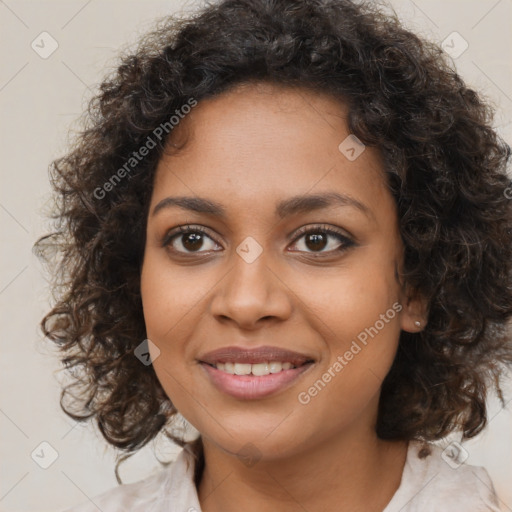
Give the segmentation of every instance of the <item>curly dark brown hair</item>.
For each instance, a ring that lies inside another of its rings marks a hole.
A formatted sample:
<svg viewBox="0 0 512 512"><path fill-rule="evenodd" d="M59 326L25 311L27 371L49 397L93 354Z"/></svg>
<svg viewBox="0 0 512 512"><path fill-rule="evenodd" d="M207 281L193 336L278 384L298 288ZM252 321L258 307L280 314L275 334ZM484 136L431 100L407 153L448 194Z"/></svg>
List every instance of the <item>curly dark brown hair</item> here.
<svg viewBox="0 0 512 512"><path fill-rule="evenodd" d="M512 361L512 345L508 322L512 314L512 202L505 196L509 182L506 172L511 150L492 128L493 107L463 81L440 48L403 28L395 14L374 3L343 0L225 0L207 5L190 17L168 17L159 21L132 52L121 56L118 68L102 82L85 115L85 122L69 153L51 163L51 178L55 193L52 232L38 239L33 248L48 263L56 254L59 262L51 270L56 303L40 323L45 336L57 344L64 365L72 371L73 381L62 389L61 406L75 421L95 417L101 433L110 444L132 454L162 432L183 445L172 429L177 413L158 380L152 365L144 366L133 354L146 335L140 292L140 275L145 243L145 228L156 166L171 132L155 137L155 128L164 126L184 105L225 92L238 84L261 81L328 94L349 106L348 128L365 144L381 150L391 193L396 200L400 230L405 249L403 279L428 301L428 326L418 334L402 332L395 361L382 386L377 426L380 439L437 440L454 431L469 439L487 425L486 397L492 387L504 401L499 384ZM136 161L134 155L151 137L155 145Z"/></svg>

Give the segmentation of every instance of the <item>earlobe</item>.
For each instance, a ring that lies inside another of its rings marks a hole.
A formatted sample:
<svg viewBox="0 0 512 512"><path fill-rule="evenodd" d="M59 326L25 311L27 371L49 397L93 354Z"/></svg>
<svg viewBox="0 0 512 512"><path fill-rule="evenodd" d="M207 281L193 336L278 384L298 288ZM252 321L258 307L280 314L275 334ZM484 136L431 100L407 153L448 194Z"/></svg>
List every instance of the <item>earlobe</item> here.
<svg viewBox="0 0 512 512"><path fill-rule="evenodd" d="M401 316L401 329L407 332L416 333L425 329L427 323L428 311L426 299L418 293L409 293L406 297L403 303L403 308Z"/></svg>

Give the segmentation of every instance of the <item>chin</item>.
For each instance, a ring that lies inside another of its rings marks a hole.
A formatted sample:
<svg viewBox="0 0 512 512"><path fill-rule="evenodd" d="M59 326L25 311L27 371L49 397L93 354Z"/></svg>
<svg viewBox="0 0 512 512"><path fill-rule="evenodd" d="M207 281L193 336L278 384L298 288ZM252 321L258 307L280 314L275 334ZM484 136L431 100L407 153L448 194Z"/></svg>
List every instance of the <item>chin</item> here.
<svg viewBox="0 0 512 512"><path fill-rule="evenodd" d="M243 463L249 467L255 464L255 461L270 461L279 459L294 455L306 441L298 437L299 433L296 429L292 430L275 428L277 423L272 426L266 426L260 430L253 428L239 428L238 430L230 429L230 432L237 432L231 436L227 431L219 431L218 429L210 435L206 434L202 436L205 443L212 443L219 449L230 455L237 457Z"/></svg>

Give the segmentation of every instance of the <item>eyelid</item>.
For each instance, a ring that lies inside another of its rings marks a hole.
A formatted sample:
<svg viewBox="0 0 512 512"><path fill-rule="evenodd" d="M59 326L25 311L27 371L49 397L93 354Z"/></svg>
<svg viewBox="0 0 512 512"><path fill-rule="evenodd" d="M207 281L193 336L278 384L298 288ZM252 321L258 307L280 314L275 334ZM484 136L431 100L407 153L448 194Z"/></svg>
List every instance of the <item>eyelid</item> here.
<svg viewBox="0 0 512 512"><path fill-rule="evenodd" d="M332 226L325 224L316 224L312 223L301 227L296 230L292 235L290 239L294 241L301 237L303 235L316 230L321 232L325 232L329 234L337 235L350 241L355 243L355 237L345 230Z"/></svg>
<svg viewBox="0 0 512 512"><path fill-rule="evenodd" d="M167 246L175 236L181 233L198 232L205 234L215 242L218 244L220 243L214 237L209 234L210 230L204 226L193 224L184 224L186 225L181 225L166 231L161 240L162 247Z"/></svg>

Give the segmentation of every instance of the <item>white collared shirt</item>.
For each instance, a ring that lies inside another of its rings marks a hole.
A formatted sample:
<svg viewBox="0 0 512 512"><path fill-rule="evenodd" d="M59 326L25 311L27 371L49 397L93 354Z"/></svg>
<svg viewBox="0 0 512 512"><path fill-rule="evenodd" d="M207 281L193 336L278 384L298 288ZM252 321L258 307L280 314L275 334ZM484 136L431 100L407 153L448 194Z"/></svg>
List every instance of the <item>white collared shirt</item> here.
<svg viewBox="0 0 512 512"><path fill-rule="evenodd" d="M451 460L438 446L430 444L431 454L422 459L418 455L425 444L410 441L400 486L383 512L501 512L493 485L486 470L481 467L458 463L455 459ZM82 505L68 509L63 512L201 512L197 491L194 482L194 458L187 450L182 449L177 458L171 465L138 482L120 485L97 496Z"/></svg>

